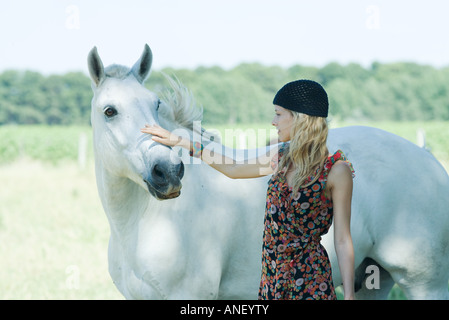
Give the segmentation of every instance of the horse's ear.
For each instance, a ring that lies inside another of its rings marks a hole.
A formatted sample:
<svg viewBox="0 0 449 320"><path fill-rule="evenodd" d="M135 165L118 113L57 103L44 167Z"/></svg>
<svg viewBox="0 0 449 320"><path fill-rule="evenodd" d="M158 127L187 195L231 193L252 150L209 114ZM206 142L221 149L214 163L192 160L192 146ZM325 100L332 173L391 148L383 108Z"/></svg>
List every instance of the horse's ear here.
<svg viewBox="0 0 449 320"><path fill-rule="evenodd" d="M153 55L152 57L152 52L148 44L145 44L144 50L140 58L134 65L132 68L132 72L136 78L140 83L142 83L146 80L150 73L152 63Z"/></svg>
<svg viewBox="0 0 449 320"><path fill-rule="evenodd" d="M98 54L96 46L89 52L88 57L88 67L90 75L92 80L95 84L98 87L104 79L105 77L103 64Z"/></svg>

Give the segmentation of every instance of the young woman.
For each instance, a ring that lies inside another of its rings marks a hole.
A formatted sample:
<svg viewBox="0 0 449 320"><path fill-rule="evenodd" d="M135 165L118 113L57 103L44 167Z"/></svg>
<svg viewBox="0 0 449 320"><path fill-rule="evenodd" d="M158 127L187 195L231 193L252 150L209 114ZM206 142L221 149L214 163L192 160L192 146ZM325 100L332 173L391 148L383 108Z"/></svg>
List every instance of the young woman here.
<svg viewBox="0 0 449 320"><path fill-rule="evenodd" d="M260 156L256 164L239 163L215 152L211 153L198 142L180 137L158 126L147 126L140 131L153 135L154 141L171 146L177 145L190 150L191 156L199 157L209 165L231 178L253 178L272 174L267 192L263 242L262 273L259 291L259 299L336 299L332 278L330 262L326 251L320 242L321 236L328 232L330 225L334 220L334 240L343 286L345 299L354 299L354 256L350 227L351 205L354 172L351 164L340 149L330 156L326 145L328 130L326 119L328 114L328 97L321 85L311 80L297 80L287 84L278 91L273 100L275 115L272 123L278 130L279 140L283 143L271 159L272 152Z"/></svg>

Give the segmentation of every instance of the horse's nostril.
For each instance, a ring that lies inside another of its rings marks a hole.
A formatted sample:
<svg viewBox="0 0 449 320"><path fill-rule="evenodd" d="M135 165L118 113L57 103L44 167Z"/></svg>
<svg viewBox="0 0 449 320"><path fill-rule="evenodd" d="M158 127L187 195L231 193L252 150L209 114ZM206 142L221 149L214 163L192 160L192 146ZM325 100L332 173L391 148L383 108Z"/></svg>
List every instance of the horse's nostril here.
<svg viewBox="0 0 449 320"><path fill-rule="evenodd" d="M153 169L153 174L156 178L161 179L165 178L164 177L164 172L159 169L158 165L155 165Z"/></svg>
<svg viewBox="0 0 449 320"><path fill-rule="evenodd" d="M184 165L182 161L180 164L180 166L178 174L179 179L183 179L182 178L184 174Z"/></svg>

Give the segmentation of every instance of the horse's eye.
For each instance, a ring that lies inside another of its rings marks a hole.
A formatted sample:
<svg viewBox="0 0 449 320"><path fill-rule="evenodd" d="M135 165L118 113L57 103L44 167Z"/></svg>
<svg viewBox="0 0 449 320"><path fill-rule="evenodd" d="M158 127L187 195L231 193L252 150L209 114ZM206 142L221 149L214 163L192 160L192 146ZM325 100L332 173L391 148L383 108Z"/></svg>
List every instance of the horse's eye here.
<svg viewBox="0 0 449 320"><path fill-rule="evenodd" d="M156 111L158 111L161 103L161 101L162 100L158 99L157 108L156 106Z"/></svg>
<svg viewBox="0 0 449 320"><path fill-rule="evenodd" d="M114 116L117 115L117 110L112 106L107 106L104 110L104 114L109 118Z"/></svg>

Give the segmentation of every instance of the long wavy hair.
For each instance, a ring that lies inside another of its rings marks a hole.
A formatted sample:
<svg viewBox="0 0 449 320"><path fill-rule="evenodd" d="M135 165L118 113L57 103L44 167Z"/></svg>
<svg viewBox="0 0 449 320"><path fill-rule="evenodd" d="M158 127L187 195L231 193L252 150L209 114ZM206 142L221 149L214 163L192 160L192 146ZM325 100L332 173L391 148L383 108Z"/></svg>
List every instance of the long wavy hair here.
<svg viewBox="0 0 449 320"><path fill-rule="evenodd" d="M295 169L293 180L292 190L296 193L299 188L309 186L315 182L319 177L324 167L324 161L328 158L329 154L327 146L328 127L326 118L307 115L289 110L293 116L293 123L290 134L291 140L280 160L278 170L284 170L293 165ZM309 177L312 177L311 181L307 181ZM285 170L284 175L288 172Z"/></svg>

